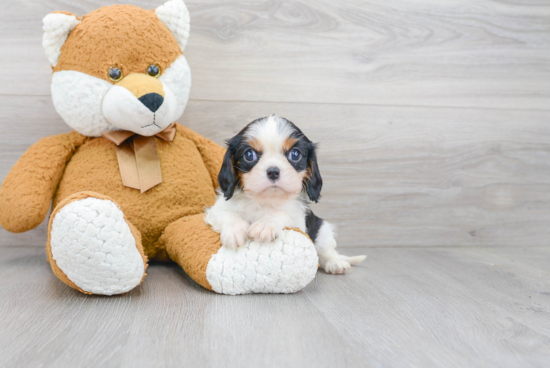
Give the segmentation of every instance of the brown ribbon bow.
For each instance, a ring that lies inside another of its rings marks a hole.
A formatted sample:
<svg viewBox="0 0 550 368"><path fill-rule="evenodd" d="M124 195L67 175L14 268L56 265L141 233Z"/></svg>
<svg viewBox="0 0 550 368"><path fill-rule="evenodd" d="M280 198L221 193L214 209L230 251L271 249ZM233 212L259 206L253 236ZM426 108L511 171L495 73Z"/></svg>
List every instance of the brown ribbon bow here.
<svg viewBox="0 0 550 368"><path fill-rule="evenodd" d="M176 127L174 122L164 130L154 136L147 137L138 135L130 131L115 131L104 133L103 137L115 143L119 168L122 180L124 186L140 190L143 193L162 182L162 176L155 136L165 141L173 141L176 134Z"/></svg>

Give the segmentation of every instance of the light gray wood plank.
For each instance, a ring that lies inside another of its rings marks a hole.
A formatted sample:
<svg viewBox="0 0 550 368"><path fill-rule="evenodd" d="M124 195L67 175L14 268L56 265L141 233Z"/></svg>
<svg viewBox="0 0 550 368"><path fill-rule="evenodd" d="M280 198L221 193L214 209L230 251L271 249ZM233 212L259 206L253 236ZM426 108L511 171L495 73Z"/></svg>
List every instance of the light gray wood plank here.
<svg viewBox="0 0 550 368"><path fill-rule="evenodd" d="M548 245L550 234L550 139L550 112L542 111L341 105L191 101L180 122L221 144L252 120L275 112L292 120L313 140L320 143L319 162L324 181L323 198L314 208L315 213L339 226L339 243L341 247L364 245L370 246L451 245L509 246L519 244L527 246ZM70 130L54 112L49 96L37 97L7 96L0 100L0 122L20 120L0 137L0 181L27 147L42 136ZM38 230L15 235L0 230L0 245L43 245L46 241L44 224Z"/></svg>
<svg viewBox="0 0 550 368"><path fill-rule="evenodd" d="M550 83L550 3L540 0L525 3L490 0L405 1L359 0L341 2L312 0L259 2L242 0L230 2L187 0L192 22L191 35L186 52L193 74L192 98L209 100L349 103L396 105L447 106L549 109ZM67 10L81 16L101 6L120 2L116 0L63 1L59 0L17 0L4 3L0 20L0 30L5 36L0 39L1 94L49 95L50 69L41 46L41 19L52 10ZM136 0L133 4L152 9L164 1Z"/></svg>
<svg viewBox="0 0 550 368"><path fill-rule="evenodd" d="M368 249L369 258L364 267L353 269L346 277L346 281L330 277L319 278L305 292L318 309L326 312L326 316L351 345L363 353L365 359L377 366L458 367L546 367L550 358L550 312L549 281L550 248L452 248L402 248Z"/></svg>
<svg viewBox="0 0 550 368"><path fill-rule="evenodd" d="M0 249L0 350L4 367L38 366L47 367L179 367L183 366L224 367L258 366L265 367L388 367L546 367L550 357L550 251L549 247L461 248L348 248L350 254L369 253L369 260L343 276L332 276L319 272L313 283L295 295L275 295L223 296L204 290L195 284L175 265L155 264L150 267L144 284L124 296L108 297L85 296L69 288L56 279L45 260L45 250L29 247L9 247Z"/></svg>
<svg viewBox="0 0 550 368"><path fill-rule="evenodd" d="M149 266L147 281L137 289L121 297L86 296L69 288L56 279L45 260L43 251L29 247L21 248L10 247L0 250L0 331L0 350L3 367L39 366L50 367L173 367L190 366L213 367L238 366L283 366L296 367L329 365L362 366L362 358L350 352L348 344L326 321L322 313L314 309L304 294L274 296L270 298L251 296L237 298L215 294L196 285L174 264Z"/></svg>

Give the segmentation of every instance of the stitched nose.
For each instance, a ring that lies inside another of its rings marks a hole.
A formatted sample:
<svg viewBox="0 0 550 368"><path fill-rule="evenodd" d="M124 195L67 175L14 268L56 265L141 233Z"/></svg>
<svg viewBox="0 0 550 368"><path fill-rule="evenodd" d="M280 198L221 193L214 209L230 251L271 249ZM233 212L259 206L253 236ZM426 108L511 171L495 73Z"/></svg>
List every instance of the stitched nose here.
<svg viewBox="0 0 550 368"><path fill-rule="evenodd" d="M275 167L269 167L267 170L267 174L268 178L274 181L278 179L280 174L280 172L279 168Z"/></svg>
<svg viewBox="0 0 550 368"><path fill-rule="evenodd" d="M154 93L148 93L139 98L139 102L140 100L147 108L153 112L156 112L160 107L163 103L164 99L160 94Z"/></svg>

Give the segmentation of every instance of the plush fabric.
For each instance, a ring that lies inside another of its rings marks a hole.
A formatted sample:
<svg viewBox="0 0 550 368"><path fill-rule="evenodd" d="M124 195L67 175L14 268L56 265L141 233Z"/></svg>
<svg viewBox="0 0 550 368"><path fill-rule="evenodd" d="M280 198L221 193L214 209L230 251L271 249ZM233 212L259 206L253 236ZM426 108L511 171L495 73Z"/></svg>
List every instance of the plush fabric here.
<svg viewBox="0 0 550 368"><path fill-rule="evenodd" d="M178 220L168 226L160 240L160 244L165 247L171 259L178 263L191 278L200 285L212 291L212 287L206 277L206 270L212 255L217 253L221 246L219 234L215 232L206 225L202 213L197 215L185 217Z"/></svg>
<svg viewBox="0 0 550 368"><path fill-rule="evenodd" d="M183 113L189 98L192 78L190 68L185 58L182 54L175 62L173 62L169 69L164 71L164 73L158 79L165 84L174 94L179 103L178 102L176 114L178 117Z"/></svg>
<svg viewBox="0 0 550 368"><path fill-rule="evenodd" d="M189 13L185 5L180 1L170 1L155 9L155 13L159 18L170 30L176 39L182 51L186 47L190 32L190 18Z"/></svg>
<svg viewBox="0 0 550 368"><path fill-rule="evenodd" d="M182 52L189 36L189 14L182 0L171 0L154 10L146 10L130 5L120 5L102 8L82 17L81 21L73 14L65 12L55 12L44 17L44 28L43 44L53 69L52 86L51 91L55 107L66 123L74 129L87 136L98 137L103 133L118 129L121 123L135 123L136 116L147 119L147 111L141 103L133 104L131 98L116 102L108 94L113 84L118 83L109 78L109 69L115 68L121 69L121 83L132 73L145 75L149 66L154 64L160 68L160 75L158 79L169 96L165 96L170 102L163 104L157 114L160 123L167 125L182 115L188 100L191 83L191 75L189 67ZM103 109L103 102L119 105L127 105L127 109L136 110L131 119L118 118L116 122L112 121L120 114L105 116Z"/></svg>
<svg viewBox="0 0 550 368"><path fill-rule="evenodd" d="M248 241L244 247L240 247L236 251L223 247L209 260L206 270L206 278L215 292L232 295L254 293L293 293L303 288L313 280L317 271L318 259L317 253L315 248L307 235L300 231L284 230L280 236L272 242L264 243L257 241Z"/></svg>
<svg viewBox="0 0 550 368"><path fill-rule="evenodd" d="M142 282L145 277L148 264L141 243L141 235L138 229L128 222L116 204L108 197L94 192L78 192L66 198L52 211L48 228L48 239L46 247L49 262L55 275L69 286L86 294L98 294L111 295L129 291ZM68 222L65 227L66 239L54 239L60 235L51 232L54 221ZM70 205L92 201L97 203L87 203L75 211ZM52 243L58 252L62 251L67 254L53 256ZM130 243L125 246L118 235L126 236ZM125 262L124 253L133 256L133 262ZM59 261L66 264L66 273L60 268ZM75 244L72 240L76 237L81 238L80 244ZM63 218L58 217L62 211L71 211L63 214ZM105 211L104 205L114 207ZM134 268L135 272L128 272L128 267ZM110 289L105 285L105 281L109 282ZM126 227L121 222L126 222ZM108 277L103 277L106 272Z"/></svg>
<svg viewBox="0 0 550 368"><path fill-rule="evenodd" d="M101 8L83 16L80 23L76 25L67 38L61 50L57 65L53 68L54 72L66 70L78 71L110 82L108 75L109 68L113 66L120 68L124 75L128 75L132 72L137 73L144 73L151 64L159 65L161 71L166 69L182 54L182 50L173 35L164 24L152 10L146 10L130 5L115 5Z"/></svg>
<svg viewBox="0 0 550 368"><path fill-rule="evenodd" d="M202 213L205 207L213 205L215 198L215 187L224 152L223 148L178 124L176 136L172 143L156 139L161 166L163 182L142 194L139 190L123 186L118 167L115 144L104 138L96 138L88 141L80 147L67 165L53 203L54 207L67 197L77 192L88 191L100 193L114 199L131 223L141 232L143 246L146 254L152 259L167 261L168 257L164 248L157 243L162 232L169 224L182 217Z"/></svg>
<svg viewBox="0 0 550 368"><path fill-rule="evenodd" d="M53 74L51 87L52 99L56 110L62 118L71 128L88 137L100 137L103 133L117 129L105 119L102 110L102 99L112 86L111 84L104 80L76 71L61 71Z"/></svg>
<svg viewBox="0 0 550 368"><path fill-rule="evenodd" d="M44 25L45 35L43 39L43 47L52 66L56 67L61 50L61 49L69 33L80 21L77 17L69 13L58 12L50 14L44 18Z"/></svg>
<svg viewBox="0 0 550 368"><path fill-rule="evenodd" d="M16 163L6 177L0 188L0 225L8 231L18 233L27 231L36 227L44 220L47 214L52 200L66 165L76 150L90 139L75 132L48 137L42 139L28 149Z"/></svg>

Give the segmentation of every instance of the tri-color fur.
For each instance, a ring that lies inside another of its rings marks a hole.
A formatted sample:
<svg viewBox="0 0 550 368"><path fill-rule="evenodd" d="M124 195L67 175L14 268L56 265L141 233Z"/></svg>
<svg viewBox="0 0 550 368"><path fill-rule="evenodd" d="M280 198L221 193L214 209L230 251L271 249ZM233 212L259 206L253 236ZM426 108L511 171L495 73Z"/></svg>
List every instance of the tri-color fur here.
<svg viewBox="0 0 550 368"><path fill-rule="evenodd" d="M233 249L239 246L244 246L249 239L267 242L272 241L279 236L284 228L298 228L307 233L315 244L322 267L329 273L338 274L344 273L352 265L363 261L366 256L347 257L337 253L333 225L314 215L308 205L309 201L317 202L321 198L322 179L317 162L316 150L318 146L310 141L300 129L287 119L273 115L253 121L227 142L228 147L218 179L220 187L220 193L215 205L207 210L206 221L213 229L221 234L221 241L224 246Z"/></svg>

